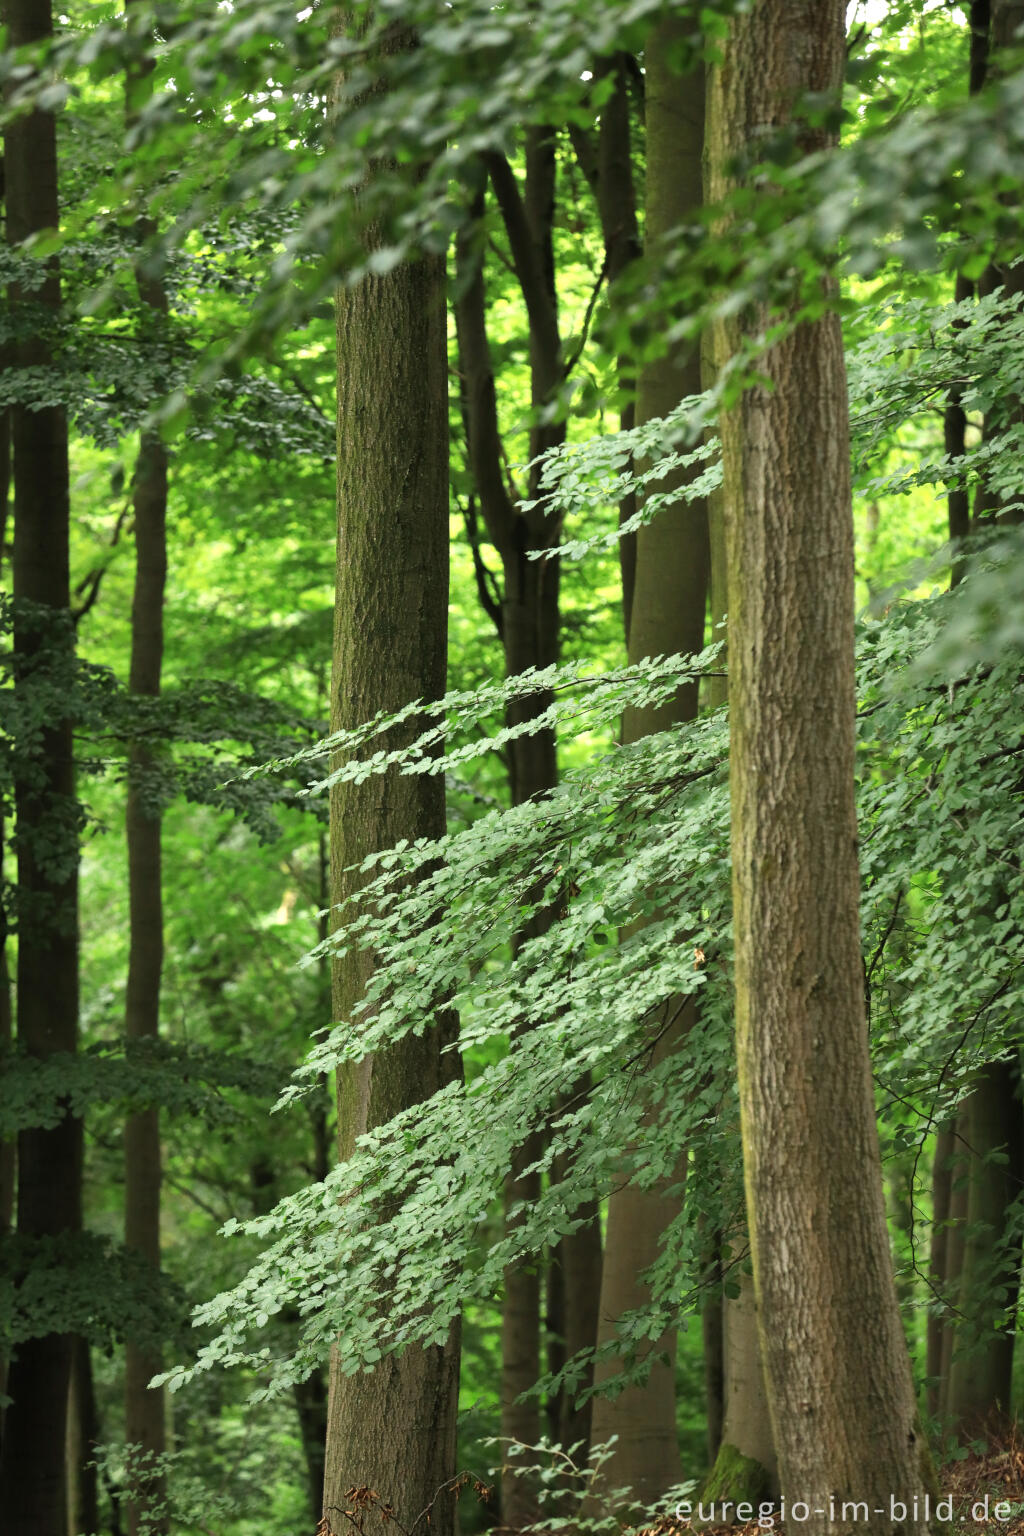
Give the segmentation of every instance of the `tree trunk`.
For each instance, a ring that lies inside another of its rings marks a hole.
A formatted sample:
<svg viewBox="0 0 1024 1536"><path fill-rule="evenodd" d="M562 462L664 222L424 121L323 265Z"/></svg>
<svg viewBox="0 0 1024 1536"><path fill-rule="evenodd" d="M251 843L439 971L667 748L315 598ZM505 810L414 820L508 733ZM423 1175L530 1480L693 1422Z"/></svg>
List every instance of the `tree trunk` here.
<svg viewBox="0 0 1024 1536"><path fill-rule="evenodd" d="M737 1269L732 1274L739 1287L739 1296L725 1298L722 1309L723 1419L720 1444L713 1467L701 1495L702 1502L750 1502L756 1504L778 1493L778 1470L761 1354L758 1308L752 1276Z"/></svg>
<svg viewBox="0 0 1024 1536"><path fill-rule="evenodd" d="M381 710L394 710L414 699L439 699L445 689L448 580L448 459L444 261L431 257L405 263L385 276L367 276L356 289L340 288L337 297L338 385L338 533L331 729L359 725ZM368 1487L394 1506L398 1521L410 1532L428 1508L432 1532L449 1536L454 1527L454 1499L437 1493L454 1474L459 1351L457 1327L444 1347L411 1346L365 1373L346 1377L334 1359L331 1364L323 1510L334 1531L344 1531L349 1488ZM445 832L445 783L436 776L390 774L338 785L331 792L331 897L343 903L359 886L351 865L403 838L437 837ZM454 1019L444 1031L412 1036L338 1073L339 1157L348 1159L360 1134L430 1096L457 1070L457 1058L440 1050L455 1037ZM346 1019L363 994L375 962L366 948L334 960L333 1005L335 1019ZM409 46L404 33L392 45Z"/></svg>
<svg viewBox="0 0 1024 1536"><path fill-rule="evenodd" d="M948 1221L944 1251L944 1293L948 1307L955 1309L959 1301L960 1278L963 1270L968 1197L967 1152L969 1133L965 1108L962 1104L955 1118L951 1133L950 1178ZM940 1338L939 1414L944 1431L949 1422L950 1404L950 1388L955 1336L955 1312L943 1318Z"/></svg>
<svg viewBox="0 0 1024 1536"><path fill-rule="evenodd" d="M67 1433L67 1448L68 1536L98 1536L99 1529L98 1477L95 1462L96 1450L101 1438L92 1369L90 1347L87 1340L78 1335L74 1342Z"/></svg>
<svg viewBox="0 0 1024 1536"><path fill-rule="evenodd" d="M1020 1077L1017 1061L996 1061L982 1068L966 1106L967 1198L964 1250L958 1297L959 1316L956 1322L947 1403L950 1427L961 1439L969 1439L984 1431L1004 1428L1010 1423L1012 1370L1016 1315L1021 1276L1021 1241L1016 1226L1007 1240L1008 1216L1024 1185L1024 1119L1020 1097Z"/></svg>
<svg viewBox="0 0 1024 1536"><path fill-rule="evenodd" d="M129 891L129 953L125 1017L127 1040L157 1040L159 1033L163 939L161 811L146 778L154 760L149 746L137 741L130 749L126 821ZM146 428L141 432L132 488L136 555L129 686L132 696L155 698L160 694L163 653L163 612L167 565L166 538L168 463L166 450L158 432ZM128 1536L137 1536L141 1526L158 1536L168 1523L152 1512L163 1503L164 1482L154 1463L166 1450L164 1389L149 1389L149 1381L163 1369L161 1350L152 1344L139 1345L130 1336L125 1343L125 1442L136 1447L137 1495L128 1502ZM125 1245L141 1255L156 1272L160 1267L161 1158L159 1109L155 1105L128 1115L125 1127ZM161 282L137 272L139 298L157 330L168 314L167 297ZM152 232L148 221L141 222L140 237Z"/></svg>
<svg viewBox="0 0 1024 1536"><path fill-rule="evenodd" d="M784 1493L790 1505L807 1502L805 1532L914 1532L927 1527L919 1512L931 1483L930 1462L919 1428L889 1253L864 1004L854 792L854 573L846 383L839 318L833 313L795 328L758 361L767 384L748 389L724 415L722 426L730 634L732 834L738 1067L747 1200L766 1377ZM845 61L843 0L756 0L749 12L733 19L723 61L715 71L709 133L715 185L726 191L734 164L758 158L768 127L796 133L802 150L821 150L831 142L827 129L793 121L801 94L839 97ZM721 322L715 344L720 366L741 344L740 321ZM769 316L764 308L743 318L748 335L763 332ZM867 1500L866 1520L842 1514L842 1502Z"/></svg>
<svg viewBox="0 0 1024 1536"><path fill-rule="evenodd" d="M638 532L628 645L630 663L661 654L699 652L703 647L708 581L708 536L705 504L681 500ZM702 200L703 68L685 77L672 67L673 54L690 30L688 22L666 20L652 32L646 51L646 238L651 248L699 207ZM596 1444L619 1438L602 1475L608 1486L630 1488L636 1501L646 1507L682 1478L675 1415L675 1331L670 1329L648 1352L657 1358L645 1383L629 1387L615 1397L595 1396L591 1431ZM667 1191L682 1182L686 1155L682 1152L679 1176L656 1189L642 1191L629 1184L609 1196L597 1344L613 1341L621 1315L650 1301L650 1293L640 1276L656 1260L665 1228L678 1212L678 1199ZM676 348L642 366L638 383L637 418L640 423L669 414L684 397L700 392L700 352ZM693 684L665 707L626 711L622 737L627 743L696 716L697 688ZM674 1014L681 1015L659 1046L656 1059L679 1047L693 1020L693 1004L667 1000L659 1028ZM621 1360L613 1357L597 1364L594 1380L598 1386L621 1369Z"/></svg>
<svg viewBox="0 0 1024 1536"><path fill-rule="evenodd" d="M0 572L6 559L10 506L11 468L10 416L5 408L0 414ZM16 1170L16 1140L12 1137L0 1140L0 1245L9 1236L14 1216L14 1201ZM0 902L0 1051L9 1050L13 1042L13 1020L7 946L8 928L6 906ZM0 803L0 886L3 882L6 851L6 828L3 803ZM0 1346L0 1399L5 1393L8 1361L5 1343ZM7 347L0 350L0 368L10 368L10 357ZM0 1405L0 1445L2 1441L4 1410Z"/></svg>
<svg viewBox="0 0 1024 1536"><path fill-rule="evenodd" d="M77 831L71 720L48 719L31 764L16 769L15 797L18 843L18 910L17 1019L19 1044L35 1059L76 1050L78 1010ZM75 645L69 610L69 506L67 423L59 405L33 410L12 408L15 508L13 572L15 689L25 707L43 677L66 687ZM6 1536L57 1536L66 1523L64 1449L73 1342L70 1334L51 1334L22 1342L10 1367L7 1386L12 1402L6 1413L0 1471L0 1500ZM75 1235L81 1228L81 1123L66 1113L54 1128L25 1130L18 1136L18 1232L26 1239ZM55 121L52 113L36 110L9 123L4 133L8 241L15 247L37 231L56 228L59 218ZM14 49L45 41L53 32L48 0L6 0L7 45ZM46 367L50 361L49 338L38 333L17 342L15 362L20 367ZM56 315L61 301L59 271L52 263L31 302Z"/></svg>
<svg viewBox="0 0 1024 1536"><path fill-rule="evenodd" d="M508 678L558 660L560 632L560 561L552 549L558 542L559 526L539 495L539 469L532 467L526 498L536 503L529 512L522 511L506 475L497 411L495 382L486 325L486 297L481 251L464 235L458 246L459 288L456 316L469 460L485 525L503 565L499 624ZM553 222L556 162L554 133L541 125L527 134L525 186L522 191L506 157L491 153L485 164L503 220L528 317L533 421L530 436L530 460L564 441L565 422L542 418L562 383L562 360L554 275ZM541 1374L541 1260L529 1259L505 1269L502 1315L501 1439L535 1445L541 1434L541 1404L530 1392ZM510 794L513 805L550 793L558 781L556 742L550 730L513 740L508 751ZM514 1231L516 1206L532 1204L540 1195L540 1175L528 1171L542 1151L542 1136L536 1131L515 1151L504 1194L507 1229ZM537 1495L532 1477L514 1474L510 1462L501 1483L502 1524L519 1529L537 1517ZM510 703L506 716L510 726L528 721L550 705L550 694L540 693ZM570 1240L581 1252L555 1257L569 1272L583 1268L594 1237L580 1233ZM541 932L555 917L539 913L516 942ZM478 220L484 213L485 188L480 189L474 211ZM564 1317L567 1332L580 1326ZM574 1304L564 1292L564 1305Z"/></svg>
<svg viewBox="0 0 1024 1536"><path fill-rule="evenodd" d="M952 1159L954 1148L954 1131L952 1122L940 1127L936 1135L932 1169L932 1216L929 1261L929 1277L933 1294L928 1315L926 1344L927 1406L930 1419L938 1418L940 1409L943 1366L943 1339L949 1325L943 1316L931 1309L938 1297L945 1297L948 1276L949 1222L951 1213Z"/></svg>

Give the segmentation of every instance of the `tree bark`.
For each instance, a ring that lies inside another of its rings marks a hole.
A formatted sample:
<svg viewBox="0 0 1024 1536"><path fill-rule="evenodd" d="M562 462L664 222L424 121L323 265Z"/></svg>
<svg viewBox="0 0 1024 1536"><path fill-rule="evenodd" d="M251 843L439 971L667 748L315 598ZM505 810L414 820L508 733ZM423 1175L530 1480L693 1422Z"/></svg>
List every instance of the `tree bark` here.
<svg viewBox="0 0 1024 1536"><path fill-rule="evenodd" d="M95 1462L96 1450L101 1438L92 1369L90 1346L85 1338L77 1336L74 1342L67 1433L67 1480L68 1502L67 1530L70 1536L95 1536L99 1531L98 1477Z"/></svg>
<svg viewBox="0 0 1024 1536"><path fill-rule="evenodd" d="M964 1248L958 1300L960 1316L955 1326L947 1404L950 1427L960 1438L969 1439L986 1430L1005 1429L1011 1418L1011 1387L1016 1315L1021 1279L1021 1247L1019 1230L1007 1241L1009 1211L1024 1187L1024 1112L1021 1105L1019 1068L1016 1061L995 1061L982 1068L966 1106L967 1196Z"/></svg>
<svg viewBox="0 0 1024 1536"><path fill-rule="evenodd" d="M705 504L681 500L638 531L627 651L631 664L655 655L698 652L703 648L708 580L708 540ZM703 67L683 76L670 64L675 49L690 31L689 23L665 20L652 31L646 51L646 239L652 249L702 204ZM595 1444L619 1437L602 1477L609 1487L629 1487L636 1501L647 1507L681 1479L675 1412L675 1330L670 1330L649 1348L654 1360L645 1384L628 1387L616 1397L595 1396L591 1431ZM627 1185L609 1195L598 1330L598 1346L614 1341L619 1317L651 1299L641 1274L655 1261L666 1226L678 1214L679 1200L668 1191L681 1183L686 1165L684 1152L678 1177L650 1191ZM684 398L701 390L699 349L677 347L641 367L637 393L637 420L642 423L670 412ZM698 689L692 684L662 708L628 709L622 726L626 743L695 717ZM692 1024L693 1004L667 999L658 1027L679 1016L659 1045L655 1060L678 1048ZM614 1357L598 1363L594 1376L597 1387L621 1369L621 1360Z"/></svg>
<svg viewBox="0 0 1024 1536"><path fill-rule="evenodd" d="M767 384L748 389L722 420L730 643L732 834L738 1064L747 1203L767 1386L784 1495L808 1506L807 1533L920 1531L931 1463L921 1437L889 1253L864 1004L854 795L854 572L846 382L839 318L831 313L796 327L758 360ZM832 140L827 129L800 122L795 113L803 93L839 98L845 61L843 0L756 0L749 12L733 19L722 63L714 73L708 144L717 188L728 190L734 164L759 158L767 129L794 130L802 150L823 150ZM715 347L720 364L740 346L740 321L720 322ZM769 316L763 307L742 320L748 335L764 332ZM843 1501L867 1501L866 1521L841 1512Z"/></svg>
<svg viewBox="0 0 1024 1536"><path fill-rule="evenodd" d="M30 765L16 769L15 797L18 843L18 904L17 1021L19 1042L31 1057L42 1058L76 1049L78 1005L78 938L77 905L78 839L71 720L66 717L48 719ZM69 590L69 503L67 423L62 406L35 409L12 408L15 509L13 572L15 689L25 707L42 678L66 677L75 652ZM7 1536L54 1536L66 1522L64 1451L73 1341L70 1334L51 1334L22 1342L9 1369L7 1389L13 1401L6 1414L0 1469L0 1500ZM77 1234L81 1226L81 1123L66 1113L53 1129L26 1129L18 1137L18 1233L27 1239ZM56 134L53 114L37 109L9 123L4 134L8 241L16 247L37 231L56 228L59 220ZM8 0L3 9L9 48L41 43L53 34L48 0ZM48 367L52 340L40 330L17 343L15 361L18 367ZM31 294L33 306L56 318L61 302L59 271L51 262L42 285Z"/></svg>
<svg viewBox="0 0 1024 1536"><path fill-rule="evenodd" d="M129 891L129 955L125 1005L125 1028L128 1041L155 1040L159 1037L163 944L162 841L161 810L146 782L154 757L147 744L135 741L129 752L126 821ZM168 485L168 454L158 431L144 427L140 434L132 488L136 558L133 599L129 692L139 698L159 698L164 645L163 614L167 568L166 529ZM141 1344L128 1337L125 1360L125 1442L138 1448L136 1494L128 1503L128 1536L137 1536L142 1526L156 1536L167 1529L166 1519L153 1513L163 1504L164 1482L156 1463L166 1450L164 1389L149 1389L149 1381L163 1369L162 1352L151 1343ZM158 1272L160 1267L161 1157L159 1109L153 1106L128 1115L125 1126L125 1243ZM137 268L136 281L145 319L158 334L169 312L163 282ZM128 97L150 73L149 63L128 75ZM137 225L140 240L154 232L146 218ZM127 117L132 121L133 105L129 98Z"/></svg>
<svg viewBox="0 0 1024 1536"><path fill-rule="evenodd" d="M331 725L335 731L360 724L381 710L394 710L414 699L439 699L445 690L448 580L448 462L444 262L432 257L407 262L385 276L367 276L356 289L340 288L337 297L338 418L338 535ZM331 1360L323 1510L334 1531L344 1531L349 1488L366 1486L391 1503L407 1531L430 1509L430 1530L448 1536L454 1529L454 1499L438 1491L454 1475L459 1352L457 1327L444 1347L412 1346L364 1373L349 1377ZM360 877L350 867L402 838L438 837L445 831L445 797L442 777L391 773L333 787L331 795L331 897L336 904L356 893ZM339 1157L351 1157L357 1136L437 1091L457 1068L441 1048L455 1037L453 1019L443 1031L412 1036L338 1073ZM345 1020L362 997L373 970L373 954L362 948L333 961L333 1016ZM409 46L408 34L401 34L393 46Z"/></svg>
<svg viewBox="0 0 1024 1536"><path fill-rule="evenodd" d="M739 1296L724 1298L722 1310L723 1416L720 1447L701 1497L703 1502L728 1500L756 1504L778 1493L778 1469L762 1361L757 1300L752 1276L736 1268L733 1277L739 1287Z"/></svg>
<svg viewBox="0 0 1024 1536"><path fill-rule="evenodd" d="M952 1171L951 1164L954 1148L954 1134L952 1122L940 1127L936 1135L932 1171L932 1216L929 1261L929 1276L933 1294L932 1302L945 1294L948 1276L949 1224L951 1211ZM927 1403L929 1418L936 1419L940 1411L943 1365L943 1337L949 1325L944 1317L930 1309L927 1324L926 1347Z"/></svg>

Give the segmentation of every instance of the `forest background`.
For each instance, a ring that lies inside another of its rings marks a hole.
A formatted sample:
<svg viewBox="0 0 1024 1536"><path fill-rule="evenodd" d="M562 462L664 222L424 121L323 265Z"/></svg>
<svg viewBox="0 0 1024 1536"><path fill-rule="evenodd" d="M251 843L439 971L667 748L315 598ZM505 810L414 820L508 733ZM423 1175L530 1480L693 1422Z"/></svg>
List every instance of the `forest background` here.
<svg viewBox="0 0 1024 1536"><path fill-rule="evenodd" d="M1021 1394L1016 1338L1021 1239L1019 752L1021 350L1019 161L1024 125L1014 4L849 6L841 126L827 92L737 169L720 86L703 88L745 7L628 5L377 11L343 27L319 8L86 6L55 16L35 0L7 4L2 452L4 956L0 1277L6 1397L0 1507L17 1532L316 1530L327 1483L381 1485L331 1467L346 1433L339 1375L328 1413L328 1355L379 1378L396 1344L451 1358L461 1327L457 1446L436 1452L499 1490L460 1507L463 1528L528 1524L566 1475L521 1476L488 1436L583 1445L619 1437L588 1495L607 1509L623 1483L648 1505L687 1478L754 1500L779 1491L744 1224L733 1026L722 516L716 421L763 367L758 328L727 346L729 319L765 304L781 329L841 313L850 401L856 547L862 948L889 1234L919 1407L940 1461L1005 1433ZM335 509L371 498L382 450L360 424L369 406L386 420L385 461L430 425L450 541L383 547L379 590L335 563ZM355 345L359 295L410 271L447 280L447 377L410 368L403 404L385 351ZM425 1077L359 1159L338 1113L361 1052L421 1039ZM412 769L413 823L384 836L399 775L391 751ZM366 719L447 689L445 706L360 733ZM409 1426L393 1415L379 1457L397 1466ZM362 680L340 707L331 654Z"/></svg>

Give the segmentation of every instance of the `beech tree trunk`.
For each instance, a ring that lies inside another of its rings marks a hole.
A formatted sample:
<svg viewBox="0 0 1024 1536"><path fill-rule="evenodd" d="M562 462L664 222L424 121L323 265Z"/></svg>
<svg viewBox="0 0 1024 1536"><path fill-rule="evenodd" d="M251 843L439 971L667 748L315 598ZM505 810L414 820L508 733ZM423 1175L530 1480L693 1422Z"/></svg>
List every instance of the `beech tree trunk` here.
<svg viewBox="0 0 1024 1536"><path fill-rule="evenodd" d="M950 1428L961 1438L970 1439L987 1429L1005 1428L1011 1418L1011 1388L1016 1315L1021 1279L1021 1244L1019 1228L1008 1234L1010 1209L1024 1188L1024 1117L1020 1097L1020 1076L1017 1061L996 1061L983 1067L967 1102L966 1137L967 1190L963 1256L946 1407Z"/></svg>
<svg viewBox="0 0 1024 1536"><path fill-rule="evenodd" d="M159 1034L163 939L162 853L161 809L146 778L154 760L149 746L138 741L130 749L126 821L129 891L129 955L125 1013L126 1036L129 1041L156 1040ZM168 482L168 456L159 432L144 428L140 435L132 489L136 554L129 687L132 696L158 698L163 659L163 613L167 566L166 533ZM163 1501L164 1483L155 1462L166 1450L164 1389L149 1389L149 1382L163 1367L160 1348L128 1338L125 1345L125 1442L138 1447L134 1498L128 1501L128 1536L136 1536L143 1522L148 1533L167 1530L166 1520L153 1514ZM161 1155L159 1109L153 1106L128 1115L125 1127L125 1243L158 1272L160 1267ZM169 309L163 283L139 270L136 275L139 297L153 330L158 333ZM149 220L139 223L140 239L153 232ZM133 74L128 83L130 93L137 80Z"/></svg>
<svg viewBox="0 0 1024 1536"><path fill-rule="evenodd" d="M943 1363L943 1340L949 1324L934 1308L938 1298L944 1296L948 1270L949 1226L951 1207L952 1173L951 1162L954 1146L953 1124L948 1123L940 1127L936 1135L932 1169L932 1218L930 1234L929 1277L933 1293L929 1303L926 1340L927 1403L929 1416L934 1419L940 1412Z"/></svg>
<svg viewBox="0 0 1024 1536"><path fill-rule="evenodd" d="M682 499L637 533L627 651L631 664L655 655L699 652L703 647L708 583L708 538L706 506ZM686 76L673 67L673 54L690 30L688 22L664 21L652 31L646 51L646 238L652 247L702 204L703 67ZM591 1433L595 1444L619 1437L602 1477L609 1487L629 1487L637 1503L647 1507L682 1477L675 1416L675 1331L671 1330L649 1348L654 1360L645 1383L627 1388L616 1397L595 1396ZM614 1340L621 1315L651 1299L642 1275L656 1260L665 1228L678 1213L680 1201L668 1191L684 1177L685 1153L677 1177L650 1191L628 1185L614 1190L609 1197L597 1340L599 1347ZM665 415L701 387L699 350L674 348L642 367L638 381L637 418L640 423ZM622 737L626 743L695 717L698 699L695 684L664 707L626 711ZM692 1024L693 1004L668 999L656 1027L679 1015L656 1051L656 1061L678 1048ZM598 1387L621 1369L621 1360L613 1357L596 1365L595 1382Z"/></svg>
<svg viewBox="0 0 1024 1536"><path fill-rule="evenodd" d="M92 1370L91 1351L87 1340L78 1335L74 1340L66 1447L67 1487L68 1500L67 1529L71 1536L92 1536L99 1531L98 1479L95 1459L101 1436Z"/></svg>
<svg viewBox="0 0 1024 1536"><path fill-rule="evenodd" d="M10 413L5 409L0 414L0 573L6 560L10 505L11 468ZM0 1245L9 1236L14 1215L14 1201L16 1168L15 1157L16 1143L14 1137L0 1140ZM8 929L6 906L0 903L0 1052L9 1049L13 1041L13 1017L7 947ZM0 802L0 885L3 879L6 848L6 829L4 807ZM0 1397L5 1392L8 1361L5 1344L0 1346ZM0 354L0 367L9 368L11 360L5 347ZM0 1406L0 1445L2 1441L4 1410Z"/></svg>
<svg viewBox="0 0 1024 1536"><path fill-rule="evenodd" d="M502 563L500 602L494 614L504 648L506 677L551 665L558 660L560 635L558 525L539 495L539 469L532 468L524 499L536 502L529 512L519 508L520 492L506 472L487 327L482 254L471 233L460 238L458 250L459 286L456 319L469 462L486 529ZM554 274L553 225L556 172L555 135L540 125L527 131L525 180L521 186L505 156L493 152L486 157L486 172L503 220L528 319L533 420L530 436L531 459L564 441L564 422L543 417L564 379ZM539 1258L510 1266L505 1272L502 1314L501 1433L503 1440L535 1445L541 1434L541 1403L530 1394L541 1373L542 1265ZM556 1357L587 1326L587 1274L600 1243L596 1221L559 1245L549 1292L562 1332L554 1345ZM543 730L511 742L508 753L510 794L513 805L550 793L557 782L557 752L553 732ZM542 1134L535 1131L516 1149L505 1190L506 1226L516 1228L516 1207L533 1203L540 1195L540 1175L529 1171L542 1151ZM518 1530L536 1518L538 1510L533 1478L512 1473L510 1464L501 1481L502 1522ZM547 709L551 695L540 693L511 703L506 713L510 725L525 722ZM544 930L555 917L550 913L537 915L518 938L518 943ZM474 211L478 221L484 214L486 187L481 184ZM551 1407L561 1423L562 1408Z"/></svg>
<svg viewBox="0 0 1024 1536"><path fill-rule="evenodd" d="M738 1064L747 1202L767 1387L776 1432L782 1490L790 1503L807 1501L806 1532L916 1532L928 1527L920 1512L933 1477L921 1435L889 1254L864 1005L854 787L854 572L846 382L839 319L834 313L796 328L758 360L769 385L748 389L722 420L730 641L732 834ZM801 149L821 150L831 142L827 129L799 120L799 97L839 96L845 63L843 0L756 0L748 12L733 19L723 61L715 72L708 143L718 187L727 188L734 164L763 154L767 129L794 131ZM715 343L720 363L739 348L740 321L721 322ZM769 322L765 310L746 314L743 328L756 336ZM843 1502L867 1501L866 1520L841 1511Z"/></svg>
<svg viewBox="0 0 1024 1536"><path fill-rule="evenodd" d="M17 1022L19 1043L34 1058L76 1050L78 1010L77 831L71 720L49 719L30 766L16 769L15 800L18 840L18 907ZM75 650L69 607L69 508L67 422L61 406L12 409L15 509L13 569L15 687L25 707L40 680L67 675ZM7 1390L13 1401L6 1414L0 1469L0 1500L6 1536L57 1536L66 1521L64 1455L72 1353L72 1336L52 1334L21 1343L9 1370ZM17 1232L26 1239L74 1234L81 1228L81 1123L66 1113L54 1128L25 1130L18 1137ZM4 134L8 241L15 247L37 231L56 228L59 218L55 121L52 114L38 109L8 124ZM48 0L7 0L3 15L12 49L42 42L53 33ZM51 338L39 332L16 343L16 366L48 366ZM56 315L60 307L60 273L52 263L31 302Z"/></svg>
<svg viewBox="0 0 1024 1536"><path fill-rule="evenodd" d="M340 288L337 297L338 419L338 537L331 725L337 731L414 700L440 698L445 690L448 581L448 445L444 262L434 257L404 263L385 276L368 276L356 289ZM455 1471L459 1347L456 1327L444 1347L411 1347L364 1373L348 1377L331 1361L323 1509L333 1531L344 1532L349 1488L368 1487L394 1506L400 1524L411 1531L425 1509L436 1536L449 1536L454 1527L454 1499L438 1492ZM358 889L351 865L403 838L437 837L445 831L445 791L442 777L392 773L334 787L331 796L331 897L337 904ZM338 1156L348 1159L360 1134L432 1095L457 1069L458 1056L440 1054L456 1033L453 1018L443 1030L409 1038L338 1073ZM333 1007L335 1019L349 1018L373 971L373 955L366 948L334 960ZM407 33L394 39L395 47L410 45Z"/></svg>

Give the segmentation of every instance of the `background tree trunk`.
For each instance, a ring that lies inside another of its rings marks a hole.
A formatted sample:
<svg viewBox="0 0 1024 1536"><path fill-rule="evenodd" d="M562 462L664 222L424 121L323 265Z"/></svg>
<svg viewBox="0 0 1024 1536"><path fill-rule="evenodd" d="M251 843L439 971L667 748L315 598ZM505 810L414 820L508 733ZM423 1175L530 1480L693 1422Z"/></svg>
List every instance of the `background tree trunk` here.
<svg viewBox="0 0 1024 1536"><path fill-rule="evenodd" d="M37 1059L76 1049L78 1009L78 828L70 719L49 719L30 765L16 768L15 797L18 844L18 908L17 1021L19 1044ZM69 504L67 422L60 405L33 410L18 406L11 411L15 498L15 523L13 563L15 688L24 708L40 680L62 678L65 689L75 649L69 606ZM57 1536L66 1522L64 1455L73 1342L71 1336L53 1334L22 1342L10 1367L7 1388L13 1402L6 1412L0 1470L0 1502L7 1536ZM17 1232L26 1239L74 1234L81 1228L81 1122L66 1114L54 1128L24 1130L18 1137ZM8 241L15 247L37 231L56 228L59 220L55 119L51 113L35 110L7 124L4 137ZM41 43L53 33L48 0L7 0L3 12L9 48ZM53 342L40 327L16 343L15 360L18 367L48 367ZM52 263L31 302L56 318L61 303L59 269Z"/></svg>
<svg viewBox="0 0 1024 1536"><path fill-rule="evenodd" d="M660 654L700 652L704 640L708 574L708 536L705 504L681 500L637 532L628 644L630 663ZM682 76L673 65L674 55L689 33L689 24L666 20L652 31L646 51L646 239L652 248L698 208L702 202L703 68ZM637 1502L648 1506L681 1478L675 1411L675 1330L653 1343L648 1353L657 1357L644 1384L628 1387L616 1397L595 1396L592 1418L592 1440L601 1444L616 1434L618 1441L602 1475L608 1487L630 1487ZM609 1195L597 1341L599 1346L614 1341L619 1317L651 1299L641 1274L655 1262L665 1228L678 1213L680 1200L665 1187L644 1191L628 1184ZM638 381L637 420L641 423L665 415L701 387L699 349L674 350L643 365ZM626 743L696 716L698 690L693 684L665 707L626 711L622 736ZM692 1023L693 1004L668 999L656 1027L679 1015L656 1049L656 1062L680 1045ZM620 1359L599 1360L594 1373L597 1386L621 1369ZM685 1150L673 1184L679 1185L685 1174Z"/></svg>
<svg viewBox="0 0 1024 1536"><path fill-rule="evenodd" d="M928 1488L931 1464L921 1437L889 1253L864 1006L854 791L853 538L845 371L839 322L835 313L799 326L758 361L771 386L748 389L722 422L730 639L732 831L738 1058L746 1189L767 1383L785 1496L809 1504L808 1532L922 1530L911 1501ZM736 159L758 159L770 128L791 131L800 94L840 96L845 54L843 0L756 0L749 12L733 19L723 61L715 70L708 138L716 189L726 191ZM721 323L715 343L720 366L740 343L739 324ZM822 149L831 141L827 129L796 123L801 149ZM844 1498L885 1510L858 1525L838 1512ZM892 1495L911 1503L906 1519L889 1518ZM766 313L745 316L748 334L764 329Z"/></svg>
<svg viewBox="0 0 1024 1536"><path fill-rule="evenodd" d="M153 765L152 750L139 740L130 747L126 824L129 890L129 950L125 1021L128 1041L154 1041L159 1037L163 936L162 853L161 809L146 778ZM133 696L155 699L160 694L164 644L163 613L167 566L166 533L168 482L168 454L158 431L141 430L132 487L136 555L129 688ZM167 1529L167 1522L153 1513L163 1502L164 1483L155 1462L166 1450L164 1390L149 1388L149 1381L163 1369L162 1352L151 1343L141 1344L128 1337L125 1360L125 1431L127 1443L139 1447L137 1494L127 1505L129 1536L137 1536L142 1522L154 1536ZM155 1105L128 1115L125 1127L125 1243L158 1272L161 1260L161 1155L159 1110ZM157 333L169 312L163 283L137 269L138 296ZM144 219L137 228L141 240L154 231L150 221ZM136 85L135 75L129 75L129 94Z"/></svg>
<svg viewBox="0 0 1024 1536"><path fill-rule="evenodd" d="M950 1428L961 1438L973 1438L987 1428L994 1431L1010 1423L1012 1370L1017 1306L1021 1275L1021 1244L1019 1227L1007 1219L1024 1186L1024 1118L1020 1097L1020 1076L1017 1061L997 1061L983 1067L967 1102L966 1141L967 1201L963 1256L946 1407Z"/></svg>

